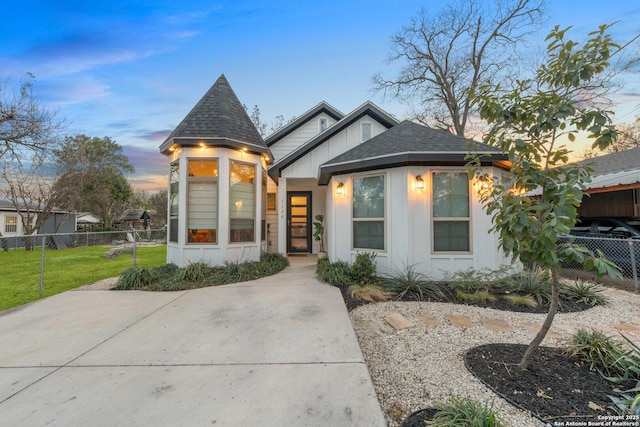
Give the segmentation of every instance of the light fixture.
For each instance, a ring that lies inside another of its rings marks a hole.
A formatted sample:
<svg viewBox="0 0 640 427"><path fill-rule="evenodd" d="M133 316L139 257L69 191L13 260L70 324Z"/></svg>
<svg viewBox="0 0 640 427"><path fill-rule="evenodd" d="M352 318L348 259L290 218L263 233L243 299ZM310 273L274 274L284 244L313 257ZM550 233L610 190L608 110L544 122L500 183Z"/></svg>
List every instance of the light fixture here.
<svg viewBox="0 0 640 427"><path fill-rule="evenodd" d="M336 195L341 196L343 196L345 193L344 184L341 182L339 182L336 188Z"/></svg>
<svg viewBox="0 0 640 427"><path fill-rule="evenodd" d="M484 175L482 175L478 177L478 190L481 192L487 191L489 188L490 184L490 180Z"/></svg>
<svg viewBox="0 0 640 427"><path fill-rule="evenodd" d="M205 151L206 145L204 143L200 143L201 151L203 154Z"/></svg>
<svg viewBox="0 0 640 427"><path fill-rule="evenodd" d="M415 189L418 190L423 190L424 188L424 181L421 175L417 175L415 179Z"/></svg>

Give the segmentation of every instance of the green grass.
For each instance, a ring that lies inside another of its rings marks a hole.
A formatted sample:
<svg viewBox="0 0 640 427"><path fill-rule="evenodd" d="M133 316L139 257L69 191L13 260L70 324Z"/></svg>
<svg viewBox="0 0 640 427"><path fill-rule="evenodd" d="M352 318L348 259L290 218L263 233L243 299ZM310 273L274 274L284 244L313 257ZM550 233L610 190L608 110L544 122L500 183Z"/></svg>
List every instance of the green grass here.
<svg viewBox="0 0 640 427"><path fill-rule="evenodd" d="M107 278L119 276L123 271L132 266L132 254L124 254L114 259L107 259L100 257L110 248L106 246L93 246L87 247L59 250L45 250L45 268L43 298ZM39 299L41 251L39 247L36 251L12 250L8 252L0 251L0 311ZM148 268L166 264L166 246L155 246L153 247L138 247L137 252L137 266Z"/></svg>

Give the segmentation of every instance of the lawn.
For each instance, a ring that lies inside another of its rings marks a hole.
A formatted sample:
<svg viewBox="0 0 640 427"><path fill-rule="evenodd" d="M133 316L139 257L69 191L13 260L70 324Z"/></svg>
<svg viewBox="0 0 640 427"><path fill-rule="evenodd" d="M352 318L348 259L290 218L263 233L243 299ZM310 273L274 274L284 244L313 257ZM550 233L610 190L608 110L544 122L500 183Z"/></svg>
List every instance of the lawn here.
<svg viewBox="0 0 640 427"><path fill-rule="evenodd" d="M123 271L132 266L132 254L124 254L114 259L106 259L101 257L109 248L105 246L86 247L60 250L46 250L45 255L45 268L43 298L110 277L119 276ZM19 249L6 252L0 251L0 311L39 299L41 251L26 251ZM166 263L166 245L150 247L138 247L137 252L137 265L141 267L155 267Z"/></svg>

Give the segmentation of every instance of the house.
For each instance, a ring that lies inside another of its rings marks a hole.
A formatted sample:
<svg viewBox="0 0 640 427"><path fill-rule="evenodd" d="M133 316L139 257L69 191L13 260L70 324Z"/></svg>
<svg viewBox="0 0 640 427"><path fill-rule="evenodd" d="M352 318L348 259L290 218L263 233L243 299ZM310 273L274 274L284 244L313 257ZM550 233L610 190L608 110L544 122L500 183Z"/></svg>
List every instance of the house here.
<svg viewBox="0 0 640 427"><path fill-rule="evenodd" d="M103 225L101 219L96 215L91 212L78 212L76 215L76 231L80 231L98 229L104 226Z"/></svg>
<svg viewBox="0 0 640 427"><path fill-rule="evenodd" d="M585 217L608 216L625 217L640 216L640 148L634 148L581 161L577 164L590 167L592 171L591 182L586 186L589 197L585 197L579 209L579 214Z"/></svg>
<svg viewBox="0 0 640 427"><path fill-rule="evenodd" d="M498 247L497 235L489 233L491 219L482 208L477 193L479 182L464 171L465 157L469 149L467 139L407 121L400 122L371 102L366 102L346 115L324 101L264 140L259 135L223 74L159 148L169 159L169 232L167 260L181 266L200 260L213 265L236 260L257 260L262 251L275 251L285 254L313 254L319 252L319 242L312 240L312 223L317 214L325 216L325 246L330 260L352 262L360 251L375 252L379 273L411 265L434 278L441 278L445 273L471 268L496 268L508 262ZM485 173L500 175L509 167L508 158L492 148L480 145Z"/></svg>

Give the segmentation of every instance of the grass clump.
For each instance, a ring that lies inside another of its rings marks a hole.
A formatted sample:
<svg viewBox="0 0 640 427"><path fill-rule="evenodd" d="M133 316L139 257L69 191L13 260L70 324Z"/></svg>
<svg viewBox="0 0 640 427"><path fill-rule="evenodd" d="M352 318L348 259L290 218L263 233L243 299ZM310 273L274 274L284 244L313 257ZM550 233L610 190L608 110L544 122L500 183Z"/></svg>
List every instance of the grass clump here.
<svg viewBox="0 0 640 427"><path fill-rule="evenodd" d="M491 269L487 268L478 270L474 268L470 268L466 270L457 271L451 274L446 274L444 280L448 283L449 287L455 290L460 289L467 293L473 293L480 290L487 290L497 285L508 273L511 266L504 265L497 269Z"/></svg>
<svg viewBox="0 0 640 427"><path fill-rule="evenodd" d="M503 299L505 300L510 304L514 306L525 307L535 308L538 306L538 302L531 296L527 295L514 294L504 295Z"/></svg>
<svg viewBox="0 0 640 427"><path fill-rule="evenodd" d="M456 299L459 301L482 304L484 303L495 302L497 298L493 295L486 289L481 289L476 291L472 293L465 292L459 289L456 292Z"/></svg>
<svg viewBox="0 0 640 427"><path fill-rule="evenodd" d="M461 398L451 397L447 403L436 405L438 411L432 420L426 422L426 426L447 427L458 427L462 426L483 427L502 427L503 425L495 416L492 405L488 404L480 404L468 398Z"/></svg>
<svg viewBox="0 0 640 427"><path fill-rule="evenodd" d="M561 291L564 297L574 302L587 304L592 306L601 305L606 305L609 301L607 297L603 294L604 288L596 284L579 280L576 281L564 286Z"/></svg>
<svg viewBox="0 0 640 427"><path fill-rule="evenodd" d="M443 297L443 293L438 284L428 279L428 277L417 270L414 265L407 265L401 270L396 270L392 273L386 275L382 278L381 285L383 289L396 295L396 299L403 299L407 298L422 301L428 300L430 298L438 299Z"/></svg>
<svg viewBox="0 0 640 427"><path fill-rule="evenodd" d="M578 329L572 336L567 348L567 352L572 356L576 356L588 362L592 370L596 369L606 376L610 376L624 375L625 369L621 362L625 355L625 351L621 345L603 332L596 329Z"/></svg>
<svg viewBox="0 0 640 427"><path fill-rule="evenodd" d="M357 300L361 301L374 302L384 302L390 300L393 295L393 293L386 291L379 286L375 285L367 284L369 285L351 285L348 289L348 293L351 298Z"/></svg>
<svg viewBox="0 0 640 427"><path fill-rule="evenodd" d="M130 267L119 276L115 289L122 290L139 290L144 289L154 282L156 275L150 270L146 268L136 267Z"/></svg>

